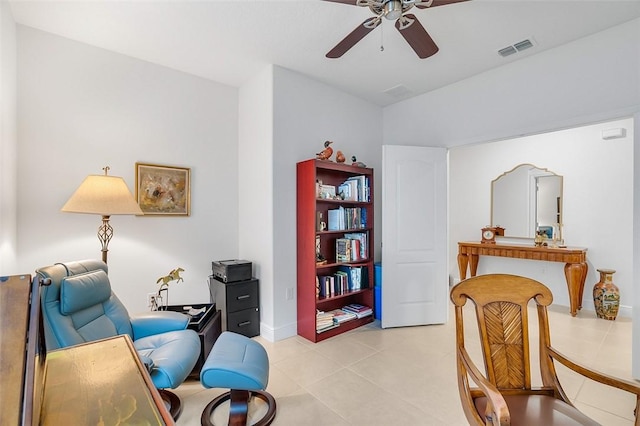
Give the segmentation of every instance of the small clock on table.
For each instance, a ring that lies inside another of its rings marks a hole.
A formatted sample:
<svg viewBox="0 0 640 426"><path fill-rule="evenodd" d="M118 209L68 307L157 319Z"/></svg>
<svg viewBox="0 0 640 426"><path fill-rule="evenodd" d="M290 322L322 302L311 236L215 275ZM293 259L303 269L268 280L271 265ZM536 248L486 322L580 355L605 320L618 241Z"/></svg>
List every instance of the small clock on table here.
<svg viewBox="0 0 640 426"><path fill-rule="evenodd" d="M485 227L483 228L482 229L482 236L481 243L490 244L495 244L496 242L495 237L496 239L496 229L493 227Z"/></svg>

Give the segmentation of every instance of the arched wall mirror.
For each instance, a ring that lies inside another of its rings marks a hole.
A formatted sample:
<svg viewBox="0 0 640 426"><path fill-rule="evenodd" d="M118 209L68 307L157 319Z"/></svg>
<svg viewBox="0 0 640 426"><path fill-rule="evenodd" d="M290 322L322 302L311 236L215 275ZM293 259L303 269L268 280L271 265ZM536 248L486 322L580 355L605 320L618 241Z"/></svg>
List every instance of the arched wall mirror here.
<svg viewBox="0 0 640 426"><path fill-rule="evenodd" d="M504 227L505 237L535 238L536 229L546 231L548 237L562 239L562 207L563 177L547 169L539 168L531 164L520 164L513 169L502 174L491 182L491 225Z"/></svg>

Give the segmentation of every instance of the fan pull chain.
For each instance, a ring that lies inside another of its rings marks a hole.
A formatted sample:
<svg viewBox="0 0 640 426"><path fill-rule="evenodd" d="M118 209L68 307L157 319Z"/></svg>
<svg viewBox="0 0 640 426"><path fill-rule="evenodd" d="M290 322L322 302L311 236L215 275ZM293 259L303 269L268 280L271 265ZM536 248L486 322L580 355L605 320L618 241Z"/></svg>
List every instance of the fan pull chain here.
<svg viewBox="0 0 640 426"><path fill-rule="evenodd" d="M384 22L381 22L380 28L381 28L380 34L381 32L381 38L380 51L382 52L384 51L383 40L383 34Z"/></svg>

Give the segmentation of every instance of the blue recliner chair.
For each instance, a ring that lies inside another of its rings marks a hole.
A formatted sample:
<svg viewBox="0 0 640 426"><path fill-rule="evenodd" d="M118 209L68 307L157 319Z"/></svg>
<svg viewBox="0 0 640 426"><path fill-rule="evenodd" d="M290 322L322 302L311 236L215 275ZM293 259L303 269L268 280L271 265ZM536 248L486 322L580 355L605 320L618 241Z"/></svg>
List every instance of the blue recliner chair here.
<svg viewBox="0 0 640 426"><path fill-rule="evenodd" d="M142 361L149 369L151 378L167 405L173 418L177 419L182 410L181 402L178 396L166 390L178 387L191 372L200 354L200 341L196 332L186 328L190 319L179 312L164 311L149 312L138 316L130 317L126 309L111 289L107 265L100 260L84 260L43 267L36 271L41 278L51 278L51 285L42 287L41 300L47 350L55 349L124 334L130 337Z"/></svg>

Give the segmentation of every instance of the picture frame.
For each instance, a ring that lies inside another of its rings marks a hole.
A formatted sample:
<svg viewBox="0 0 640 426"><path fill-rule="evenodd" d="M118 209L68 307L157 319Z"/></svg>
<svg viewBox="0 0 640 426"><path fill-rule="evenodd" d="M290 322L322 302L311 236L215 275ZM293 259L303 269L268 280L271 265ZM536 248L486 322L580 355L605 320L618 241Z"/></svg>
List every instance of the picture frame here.
<svg viewBox="0 0 640 426"><path fill-rule="evenodd" d="M190 168L136 162L135 167L135 193L136 199L144 215L185 216L190 216L190 191L191 187Z"/></svg>

